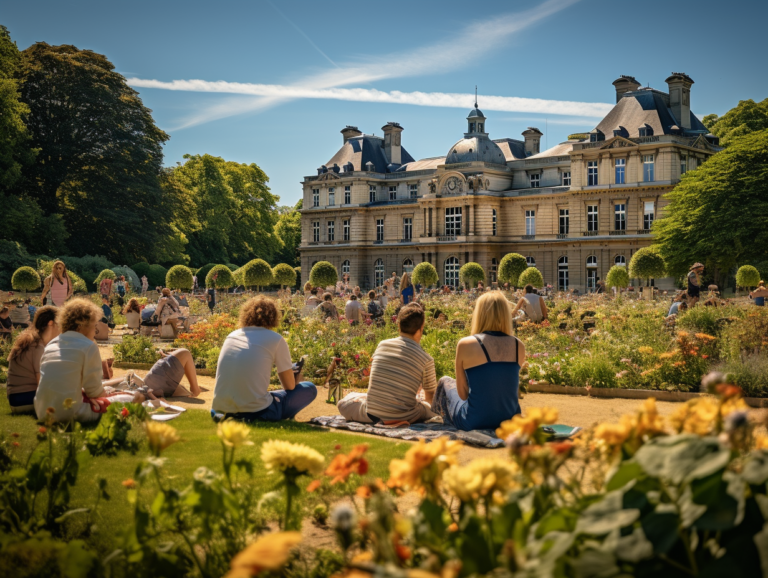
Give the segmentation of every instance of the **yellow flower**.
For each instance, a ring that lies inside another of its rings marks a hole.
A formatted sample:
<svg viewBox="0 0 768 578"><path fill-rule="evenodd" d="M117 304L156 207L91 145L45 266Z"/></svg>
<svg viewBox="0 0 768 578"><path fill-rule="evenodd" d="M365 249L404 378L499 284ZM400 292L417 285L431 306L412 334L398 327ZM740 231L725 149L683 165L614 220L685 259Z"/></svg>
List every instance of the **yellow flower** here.
<svg viewBox="0 0 768 578"><path fill-rule="evenodd" d="M280 440L269 440L262 445L261 452L261 458L269 471L277 471L284 472L292 468L299 473L307 473L318 476L323 470L324 457L315 450L303 444L298 444Z"/></svg>
<svg viewBox="0 0 768 578"><path fill-rule="evenodd" d="M218 424L217 435L225 446L233 448L238 448L244 445L253 445L253 442L246 440L250 433L250 428L243 423L233 420L226 420Z"/></svg>
<svg viewBox="0 0 768 578"><path fill-rule="evenodd" d="M768 450L768 435L762 434L758 434L755 438L755 449L760 450Z"/></svg>
<svg viewBox="0 0 768 578"><path fill-rule="evenodd" d="M464 467L454 466L446 470L443 474L443 481L449 493L453 495L463 502L469 502L499 492L503 493L509 490L512 486L517 469L513 463L499 458L481 458L474 460Z"/></svg>
<svg viewBox="0 0 768 578"><path fill-rule="evenodd" d="M630 416L623 416L620 424L599 424L595 430L595 438L602 441L607 445L613 447L620 446L626 442L632 432L633 426Z"/></svg>
<svg viewBox="0 0 768 578"><path fill-rule="evenodd" d="M645 355L650 355L654 353L654 351L652 347L648 346L642 346L638 348L638 352Z"/></svg>
<svg viewBox="0 0 768 578"><path fill-rule="evenodd" d="M279 570L285 565L289 558L291 550L300 544L302 535L298 532L278 532L265 535L256 540L233 558L231 562L231 569L224 578L248 578L259 575L263 571L271 572Z"/></svg>
<svg viewBox="0 0 768 578"><path fill-rule="evenodd" d="M72 405L73 407L74 401L71 399L73 398L66 398L63 403L64 410L65 409L71 409Z"/></svg>
<svg viewBox="0 0 768 578"><path fill-rule="evenodd" d="M663 418L659 415L656 406L656 398L647 398L638 412L636 427L636 435L639 437L659 435L665 433Z"/></svg>
<svg viewBox="0 0 768 578"><path fill-rule="evenodd" d="M162 451L180 439L176 430L165 422L150 421L145 424L146 431L150 448L155 455L159 455Z"/></svg>
<svg viewBox="0 0 768 578"><path fill-rule="evenodd" d="M422 439L414 446L407 451L403 459L392 459L389 466L390 473L389 486L407 489L413 489L427 487L435 487L439 484L440 475L446 468L457 463L455 457L463 444L458 441L451 441L446 437L441 437L428 444Z"/></svg>
<svg viewBox="0 0 768 578"><path fill-rule="evenodd" d="M713 341L717 338L715 337L704 333L698 332L700 333L695 333L695 337L703 341Z"/></svg>
<svg viewBox="0 0 768 578"><path fill-rule="evenodd" d="M713 430L716 420L718 412L718 405L716 400L709 398L698 398L689 401L675 410L670 416L670 421L675 430L679 433L693 433L702 436L710 434Z"/></svg>
<svg viewBox="0 0 768 578"><path fill-rule="evenodd" d="M500 427L496 431L497 437L504 439L513 434L524 434L530 437L534 435L538 429L540 425L547 425L555 423L558 419L558 411L553 408L546 407L544 408L531 408L527 410L525 416L517 415L510 420L501 423Z"/></svg>

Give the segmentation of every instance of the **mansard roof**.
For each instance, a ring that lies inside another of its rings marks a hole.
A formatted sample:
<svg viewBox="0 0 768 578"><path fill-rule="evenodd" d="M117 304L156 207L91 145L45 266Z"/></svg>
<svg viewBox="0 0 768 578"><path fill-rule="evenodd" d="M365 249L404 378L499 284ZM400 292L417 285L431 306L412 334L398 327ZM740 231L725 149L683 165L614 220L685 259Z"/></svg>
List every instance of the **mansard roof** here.
<svg viewBox="0 0 768 578"><path fill-rule="evenodd" d="M524 141L508 138L502 138L500 139L493 139L493 142L497 144L501 150L507 162L517 160L525 159L526 157Z"/></svg>
<svg viewBox="0 0 768 578"><path fill-rule="evenodd" d="M373 164L375 172L380 173L391 172L388 168L389 163L384 152L383 145L384 141L382 137L370 135L362 135L353 137L346 141L333 157L325 165L330 168L335 164L343 168L347 163L351 163L354 171L367 171L366 165L369 161ZM405 148L401 148L401 164L415 162Z"/></svg>

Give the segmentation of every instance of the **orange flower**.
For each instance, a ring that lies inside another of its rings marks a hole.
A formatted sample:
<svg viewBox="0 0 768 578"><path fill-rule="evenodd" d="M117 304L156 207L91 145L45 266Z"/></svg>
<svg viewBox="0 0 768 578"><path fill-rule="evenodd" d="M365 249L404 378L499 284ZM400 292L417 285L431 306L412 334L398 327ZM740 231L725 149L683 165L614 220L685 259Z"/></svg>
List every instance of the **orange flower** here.
<svg viewBox="0 0 768 578"><path fill-rule="evenodd" d="M370 498L372 494L371 489L367 486L361 486L357 488L356 493L357 497L364 499L368 499Z"/></svg>
<svg viewBox="0 0 768 578"><path fill-rule="evenodd" d="M124 487L128 489L132 489L136 487L136 482L132 479L127 479L121 482Z"/></svg>
<svg viewBox="0 0 768 578"><path fill-rule="evenodd" d="M436 488L439 484L442 471L451 465L456 465L456 455L463 444L459 441L451 441L446 437L441 437L427 444L422 438L418 444L410 448L406 453L404 459L391 460L389 467L390 472L389 487L394 488L413 489L429 487Z"/></svg>
<svg viewBox="0 0 768 578"><path fill-rule="evenodd" d="M231 569L224 578L244 578L258 575L263 571L275 571L281 569L289 559L291 550L300 544L302 535L298 532L278 532L262 536L234 557L231 562Z"/></svg>
<svg viewBox="0 0 768 578"><path fill-rule="evenodd" d="M306 491L310 493L311 493L317 490L321 485L321 481L319 480L313 480L307 487Z"/></svg>
<svg viewBox="0 0 768 578"><path fill-rule="evenodd" d="M368 462L363 457L368 449L368 444L358 444L351 450L349 454L336 454L325 472L325 475L333 478L331 484L344 483L353 472L363 476L368 470Z"/></svg>

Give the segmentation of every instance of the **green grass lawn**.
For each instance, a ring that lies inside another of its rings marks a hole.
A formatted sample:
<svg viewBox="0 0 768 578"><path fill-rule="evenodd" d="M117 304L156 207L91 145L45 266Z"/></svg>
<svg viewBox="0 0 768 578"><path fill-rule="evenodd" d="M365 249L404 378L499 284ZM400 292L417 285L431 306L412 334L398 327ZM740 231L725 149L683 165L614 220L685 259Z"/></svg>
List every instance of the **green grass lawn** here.
<svg viewBox="0 0 768 578"><path fill-rule="evenodd" d="M135 425L130 435L142 442L136 455L122 451L115 457L91 457L86 450L82 451L79 477L72 498L72 508L93 506L98 478L107 478L107 490L112 499L101 503L94 519L96 529L91 539L101 552L111 551L112 537L124 528L132 518L122 481L134 477L136 466L149 454L143 431ZM405 442L396 442L317 428L303 423L284 422L279 424L265 423L253 424L250 438L255 444L238 449L238 458L249 458L255 463L254 478L263 492L271 491L279 480L279 475L269 475L262 465L260 458L260 444L271 439L281 439L310 446L325 456L328 463L338 444L346 453L354 444L365 443L369 445L368 457L370 465L369 476L387 479L389 460L403 456L409 445ZM217 427L206 410L190 410L168 423L178 430L181 440L164 451L166 474L170 475L178 489L182 489L191 483L193 472L202 465L221 473L221 443L216 433ZM36 435L38 425L34 416L11 415L5 393L0 396L0 428L6 438L13 433L20 433L18 456L24 459L37 444ZM315 496L302 493L301 503L307 505ZM303 477L301 483L303 488L310 482L310 477Z"/></svg>

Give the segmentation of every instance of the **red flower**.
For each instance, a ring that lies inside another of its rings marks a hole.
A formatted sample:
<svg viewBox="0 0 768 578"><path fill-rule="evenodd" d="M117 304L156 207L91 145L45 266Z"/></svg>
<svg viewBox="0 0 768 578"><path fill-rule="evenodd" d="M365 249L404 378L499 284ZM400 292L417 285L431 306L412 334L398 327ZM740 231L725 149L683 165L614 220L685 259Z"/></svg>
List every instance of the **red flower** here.
<svg viewBox="0 0 768 578"><path fill-rule="evenodd" d="M121 416L124 418L128 417L130 413L128 409L129 408L123 407L121 411Z"/></svg>

